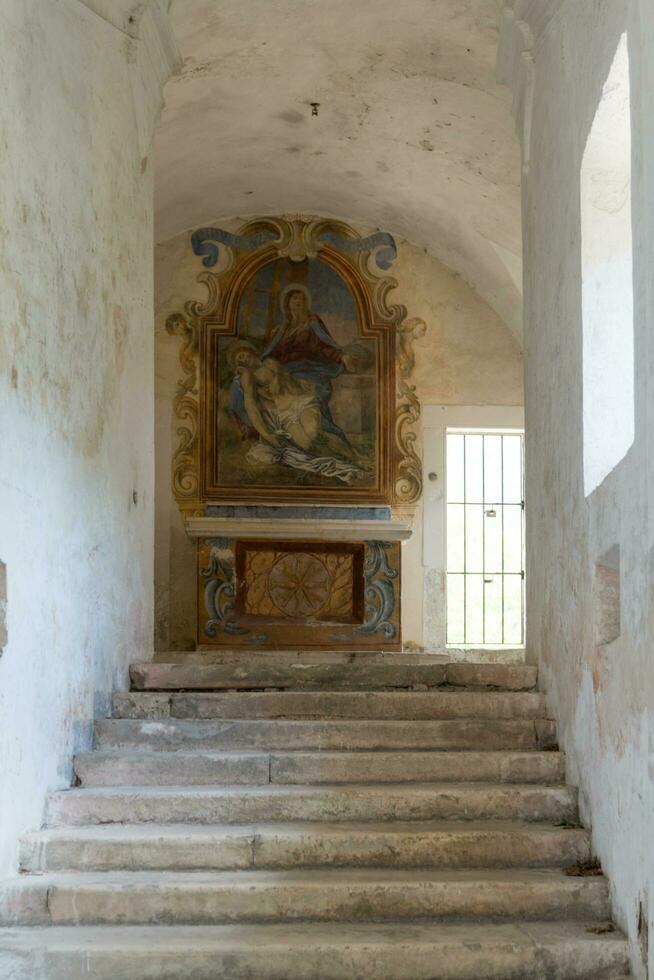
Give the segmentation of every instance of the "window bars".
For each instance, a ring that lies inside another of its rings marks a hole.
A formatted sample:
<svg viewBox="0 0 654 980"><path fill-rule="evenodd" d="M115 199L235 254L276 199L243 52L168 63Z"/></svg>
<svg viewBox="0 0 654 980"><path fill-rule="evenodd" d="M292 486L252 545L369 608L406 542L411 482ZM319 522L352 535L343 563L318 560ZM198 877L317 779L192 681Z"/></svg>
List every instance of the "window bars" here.
<svg viewBox="0 0 654 980"><path fill-rule="evenodd" d="M447 504L447 645L452 646L521 646L524 642L524 484L523 476L524 434L519 431L447 429L446 436Z"/></svg>

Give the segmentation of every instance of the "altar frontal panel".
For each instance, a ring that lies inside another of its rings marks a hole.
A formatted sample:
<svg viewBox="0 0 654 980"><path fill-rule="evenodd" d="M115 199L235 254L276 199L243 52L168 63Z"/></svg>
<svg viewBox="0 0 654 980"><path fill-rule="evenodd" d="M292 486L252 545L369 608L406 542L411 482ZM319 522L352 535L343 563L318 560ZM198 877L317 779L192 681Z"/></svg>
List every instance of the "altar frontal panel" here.
<svg viewBox="0 0 654 980"><path fill-rule="evenodd" d="M322 542L245 541L209 538L198 541L198 633L201 644L222 647L253 647L283 649L299 646L322 648L347 645L350 649L400 649L400 547L398 542L379 541L330 543Z"/></svg>

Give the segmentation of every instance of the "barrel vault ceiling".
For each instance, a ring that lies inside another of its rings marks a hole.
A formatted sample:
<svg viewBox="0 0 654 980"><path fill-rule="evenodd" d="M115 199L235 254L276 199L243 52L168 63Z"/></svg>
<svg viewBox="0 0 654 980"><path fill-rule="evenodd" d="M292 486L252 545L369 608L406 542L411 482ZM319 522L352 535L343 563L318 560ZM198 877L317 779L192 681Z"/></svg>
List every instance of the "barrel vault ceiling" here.
<svg viewBox="0 0 654 980"><path fill-rule="evenodd" d="M156 237L159 242L214 218L290 212L318 213L342 217L368 230L380 227L423 247L466 280L493 307L517 337L521 329L520 160L511 115L511 96L495 77L500 4L492 0L173 0L172 17L182 60L182 72L167 84L166 103L156 138Z"/></svg>

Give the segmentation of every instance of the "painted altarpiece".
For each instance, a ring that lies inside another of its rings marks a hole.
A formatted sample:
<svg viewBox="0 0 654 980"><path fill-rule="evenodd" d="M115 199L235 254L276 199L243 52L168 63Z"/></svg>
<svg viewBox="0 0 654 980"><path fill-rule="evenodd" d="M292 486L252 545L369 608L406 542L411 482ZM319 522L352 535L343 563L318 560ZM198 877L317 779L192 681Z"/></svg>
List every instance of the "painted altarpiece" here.
<svg viewBox="0 0 654 980"><path fill-rule="evenodd" d="M219 228L203 228L191 234L191 246L204 264L198 278L208 289L206 303L187 302L184 313L169 317L167 330L184 338L179 357L184 372L175 401L179 443L173 462L173 490L189 527L199 518L214 520L221 534L198 536L198 643L202 645L282 647L307 646L399 648L401 640L399 607L400 542L375 539L375 523L361 541L335 541L333 518L355 521L363 515L390 520L391 508L414 503L421 493L421 468L414 444L419 405L408 379L412 368L411 338L425 330L422 321L406 319L406 309L387 302L394 280L385 274L396 254L392 236L380 232L363 239L346 224L332 220L297 217L258 219L245 224L236 235ZM237 514L274 527L263 542L228 522ZM283 538L297 513L308 533L303 543Z"/></svg>

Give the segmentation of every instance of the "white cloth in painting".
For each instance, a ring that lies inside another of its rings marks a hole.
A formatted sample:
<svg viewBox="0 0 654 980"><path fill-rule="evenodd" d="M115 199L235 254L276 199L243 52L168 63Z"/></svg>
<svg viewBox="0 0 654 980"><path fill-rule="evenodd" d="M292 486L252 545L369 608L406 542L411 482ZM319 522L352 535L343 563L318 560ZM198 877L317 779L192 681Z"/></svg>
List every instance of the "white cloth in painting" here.
<svg viewBox="0 0 654 980"><path fill-rule="evenodd" d="M302 450L292 447L276 448L261 441L249 450L247 457L251 461L259 463L277 463L328 477L334 477L349 485L364 471L358 465L330 456L322 456L316 457Z"/></svg>
<svg viewBox="0 0 654 980"><path fill-rule="evenodd" d="M275 434L290 439L288 428L291 424L301 423L303 412L308 409L319 408L312 387L303 394L296 395L282 408L269 402L265 402L264 415L271 431Z"/></svg>
<svg viewBox="0 0 654 980"><path fill-rule="evenodd" d="M314 456L302 449L289 445L278 448L261 441L249 450L246 458L257 463L278 463L292 468L315 473L331 478L336 478L349 485L364 471L356 464L331 456ZM265 416L271 432L281 438L289 439L288 426L301 420L301 414L307 408L315 404L315 399L312 393L308 393L304 396L294 399L293 404L281 409L271 407L266 409Z"/></svg>

